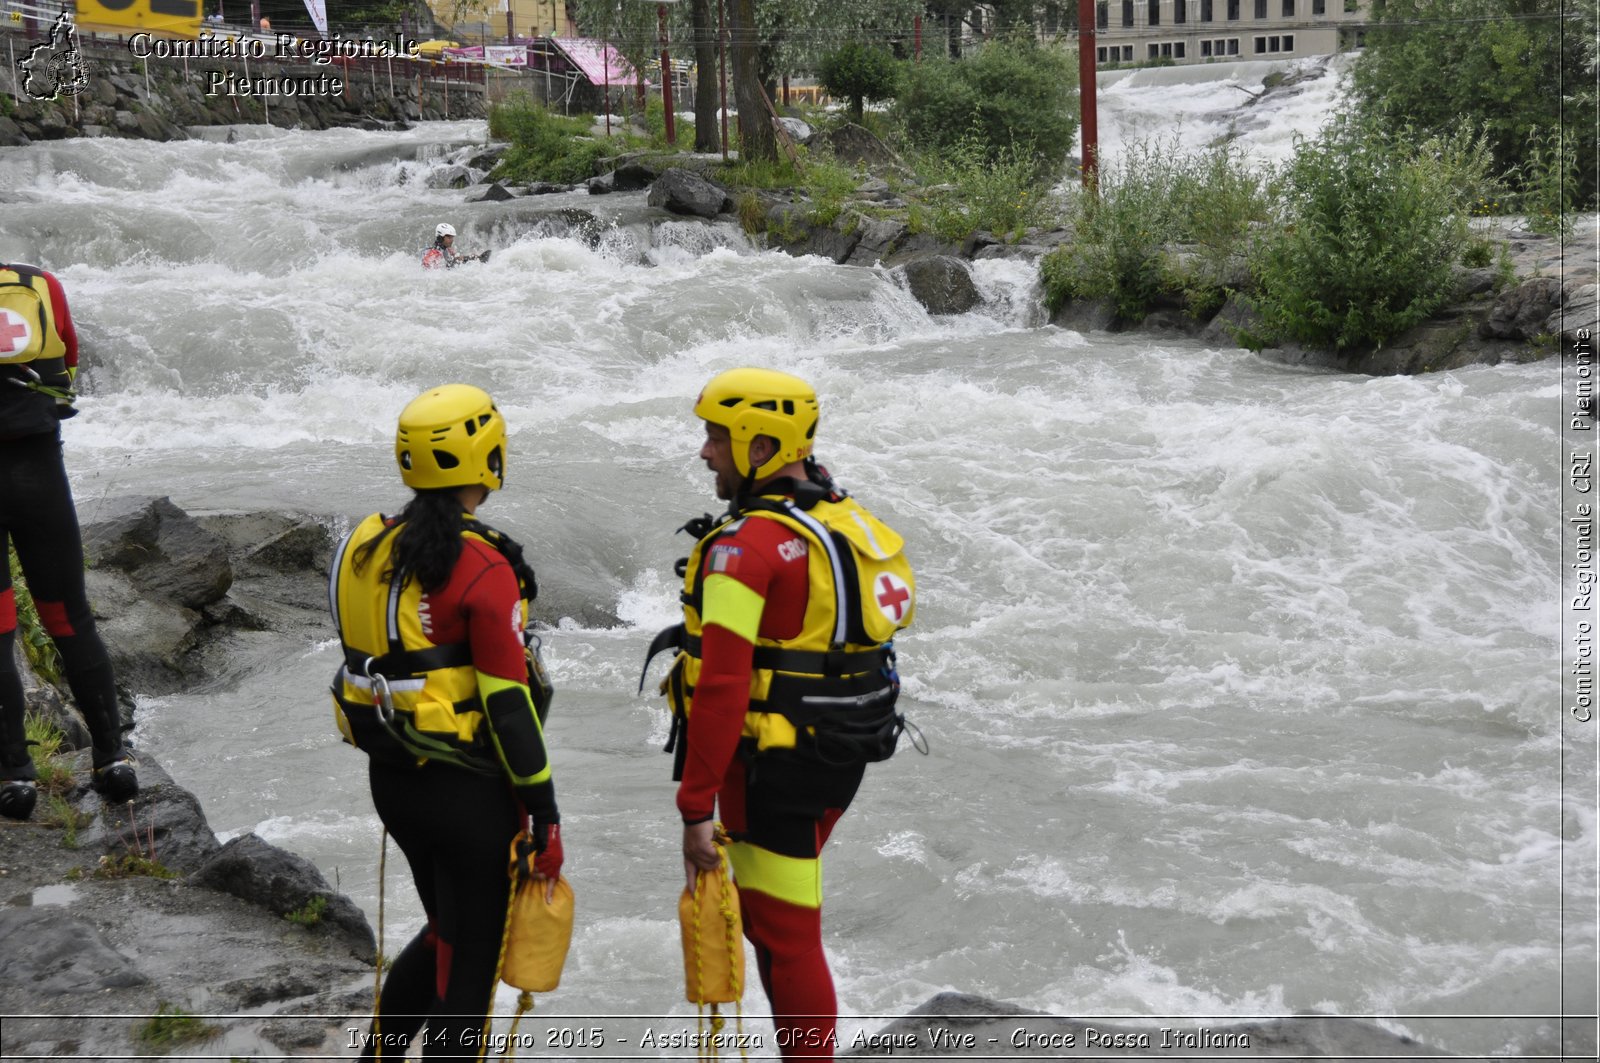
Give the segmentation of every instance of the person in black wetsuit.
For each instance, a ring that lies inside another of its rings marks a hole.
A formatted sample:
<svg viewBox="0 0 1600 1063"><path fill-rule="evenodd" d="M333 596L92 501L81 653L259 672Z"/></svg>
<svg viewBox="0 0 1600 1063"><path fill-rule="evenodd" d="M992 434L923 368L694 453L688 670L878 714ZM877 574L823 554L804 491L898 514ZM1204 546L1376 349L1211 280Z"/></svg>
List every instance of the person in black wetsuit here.
<svg viewBox="0 0 1600 1063"><path fill-rule="evenodd" d="M66 680L93 739L92 786L111 803L131 801L139 791L134 762L125 747L113 673L106 649L97 632L86 594L81 534L63 459L59 422L77 413L71 405L78 358L78 342L64 291L56 277L32 265L0 263L0 555L13 545L41 621L60 653ZM27 820L36 804L36 771L27 746L24 727L25 702L14 651L18 622L15 592L8 564L0 567L0 815Z"/></svg>

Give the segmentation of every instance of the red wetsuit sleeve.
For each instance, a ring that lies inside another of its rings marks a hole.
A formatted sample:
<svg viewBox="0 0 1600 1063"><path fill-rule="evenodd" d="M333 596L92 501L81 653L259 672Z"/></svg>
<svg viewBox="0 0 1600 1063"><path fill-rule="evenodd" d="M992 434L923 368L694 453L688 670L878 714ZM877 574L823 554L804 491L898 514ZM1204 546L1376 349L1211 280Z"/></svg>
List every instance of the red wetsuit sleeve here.
<svg viewBox="0 0 1600 1063"><path fill-rule="evenodd" d="M677 793L677 806L685 822L698 822L714 815L715 801L737 749L749 703L754 644L747 638L717 623L710 615L702 632L702 666L692 700L684 774ZM790 638L799 633L803 621L809 584L804 549L789 545L800 541L793 531L773 520L749 517L737 530L720 538L702 559L706 578L718 574L733 578L763 600L759 636L772 639Z"/></svg>
<svg viewBox="0 0 1600 1063"><path fill-rule="evenodd" d="M434 638L438 645L465 639L470 646L484 704L484 712L505 769L525 809L537 822L559 822L546 745L527 684L527 667L521 635L523 620L521 592L512 569L501 554L486 544L470 539L464 541L462 555L441 597L450 607Z"/></svg>
<svg viewBox="0 0 1600 1063"><path fill-rule="evenodd" d="M75 370L78 364L78 342L64 288L53 274L43 271L52 305L56 329L65 346L65 365L68 370Z"/></svg>

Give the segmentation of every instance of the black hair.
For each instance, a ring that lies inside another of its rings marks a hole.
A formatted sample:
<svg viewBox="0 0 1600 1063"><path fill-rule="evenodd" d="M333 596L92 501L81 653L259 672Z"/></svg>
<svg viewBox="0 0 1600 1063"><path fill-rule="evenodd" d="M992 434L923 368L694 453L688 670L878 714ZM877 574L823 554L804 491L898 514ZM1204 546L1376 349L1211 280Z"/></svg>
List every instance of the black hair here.
<svg viewBox="0 0 1600 1063"><path fill-rule="evenodd" d="M415 577L425 592L436 592L447 583L463 549L461 534L465 510L459 497L459 487L415 491L413 498L381 533L357 548L352 560L354 570L360 572L377 546L391 531L398 535L391 557L391 569L383 575L385 579L398 579L403 583Z"/></svg>

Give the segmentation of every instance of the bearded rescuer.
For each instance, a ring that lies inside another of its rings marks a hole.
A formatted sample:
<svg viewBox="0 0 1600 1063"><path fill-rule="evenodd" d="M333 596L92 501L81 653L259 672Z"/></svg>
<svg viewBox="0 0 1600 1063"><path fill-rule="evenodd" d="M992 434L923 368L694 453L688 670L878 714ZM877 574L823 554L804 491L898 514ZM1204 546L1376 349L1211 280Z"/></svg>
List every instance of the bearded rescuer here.
<svg viewBox="0 0 1600 1063"><path fill-rule="evenodd" d="M861 784L866 764L889 757L906 722L894 709L899 687L892 637L912 620L915 589L899 536L838 487L811 456L819 409L813 388L795 376L749 367L721 373L706 385L693 410L706 424L701 456L715 477L716 494L731 504L726 517L693 520L686 528L700 540L683 565L685 622L659 634L650 652L673 646L680 652L662 688L672 705L677 796L687 883L719 864L713 820L718 811L731 841L728 851L745 924L773 1012L778 1044L785 1058L833 1056L838 1004L821 937L821 850Z"/></svg>
<svg viewBox="0 0 1600 1063"><path fill-rule="evenodd" d="M330 602L345 654L333 687L337 721L345 738L368 754L373 806L408 861L428 923L397 957L384 983L363 1057L401 1059L411 1038L426 1024L424 1058L476 1057L492 1000L510 891L506 867L509 847L531 817L536 873L554 885L563 860L557 805L541 722L550 694L523 638L528 607L537 590L519 544L477 519L476 510L504 482L506 423L489 395L476 387L455 383L430 390L407 405L400 416L395 447L401 478L415 493L395 517L372 514L338 547L330 575Z"/></svg>
<svg viewBox="0 0 1600 1063"><path fill-rule="evenodd" d="M112 666L94 622L86 592L81 534L63 459L59 422L74 415L72 388L78 365L78 342L64 290L55 276L34 266L0 263L0 558L13 544L40 621L60 653L65 677L90 732L93 747L92 785L105 799L116 804L132 800L139 789L133 760L126 752ZM14 653L18 615L9 566L0 562L0 813L12 819L29 819L36 802L36 770L28 750L24 727L25 701Z"/></svg>

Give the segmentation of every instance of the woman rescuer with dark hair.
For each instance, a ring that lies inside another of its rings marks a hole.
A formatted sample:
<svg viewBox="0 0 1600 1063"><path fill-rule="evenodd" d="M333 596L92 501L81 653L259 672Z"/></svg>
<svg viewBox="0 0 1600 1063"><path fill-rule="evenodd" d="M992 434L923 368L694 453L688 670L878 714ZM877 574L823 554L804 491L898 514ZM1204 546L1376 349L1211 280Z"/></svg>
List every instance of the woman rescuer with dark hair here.
<svg viewBox="0 0 1600 1063"><path fill-rule="evenodd" d="M491 1005L510 891L506 855L529 817L536 872L554 887L563 859L556 800L541 722L550 697L536 654L526 648L524 627L537 584L518 544L475 518L477 507L504 482L506 423L489 395L474 386L451 384L428 391L407 405L400 415L395 448L402 480L416 493L396 517L368 516L339 546L330 572L330 602L345 654L333 686L338 723L346 739L367 753L374 808L408 860L428 924L397 956L385 982L362 1057L403 1058L410 1039L426 1024L424 1058L476 1057Z"/></svg>

